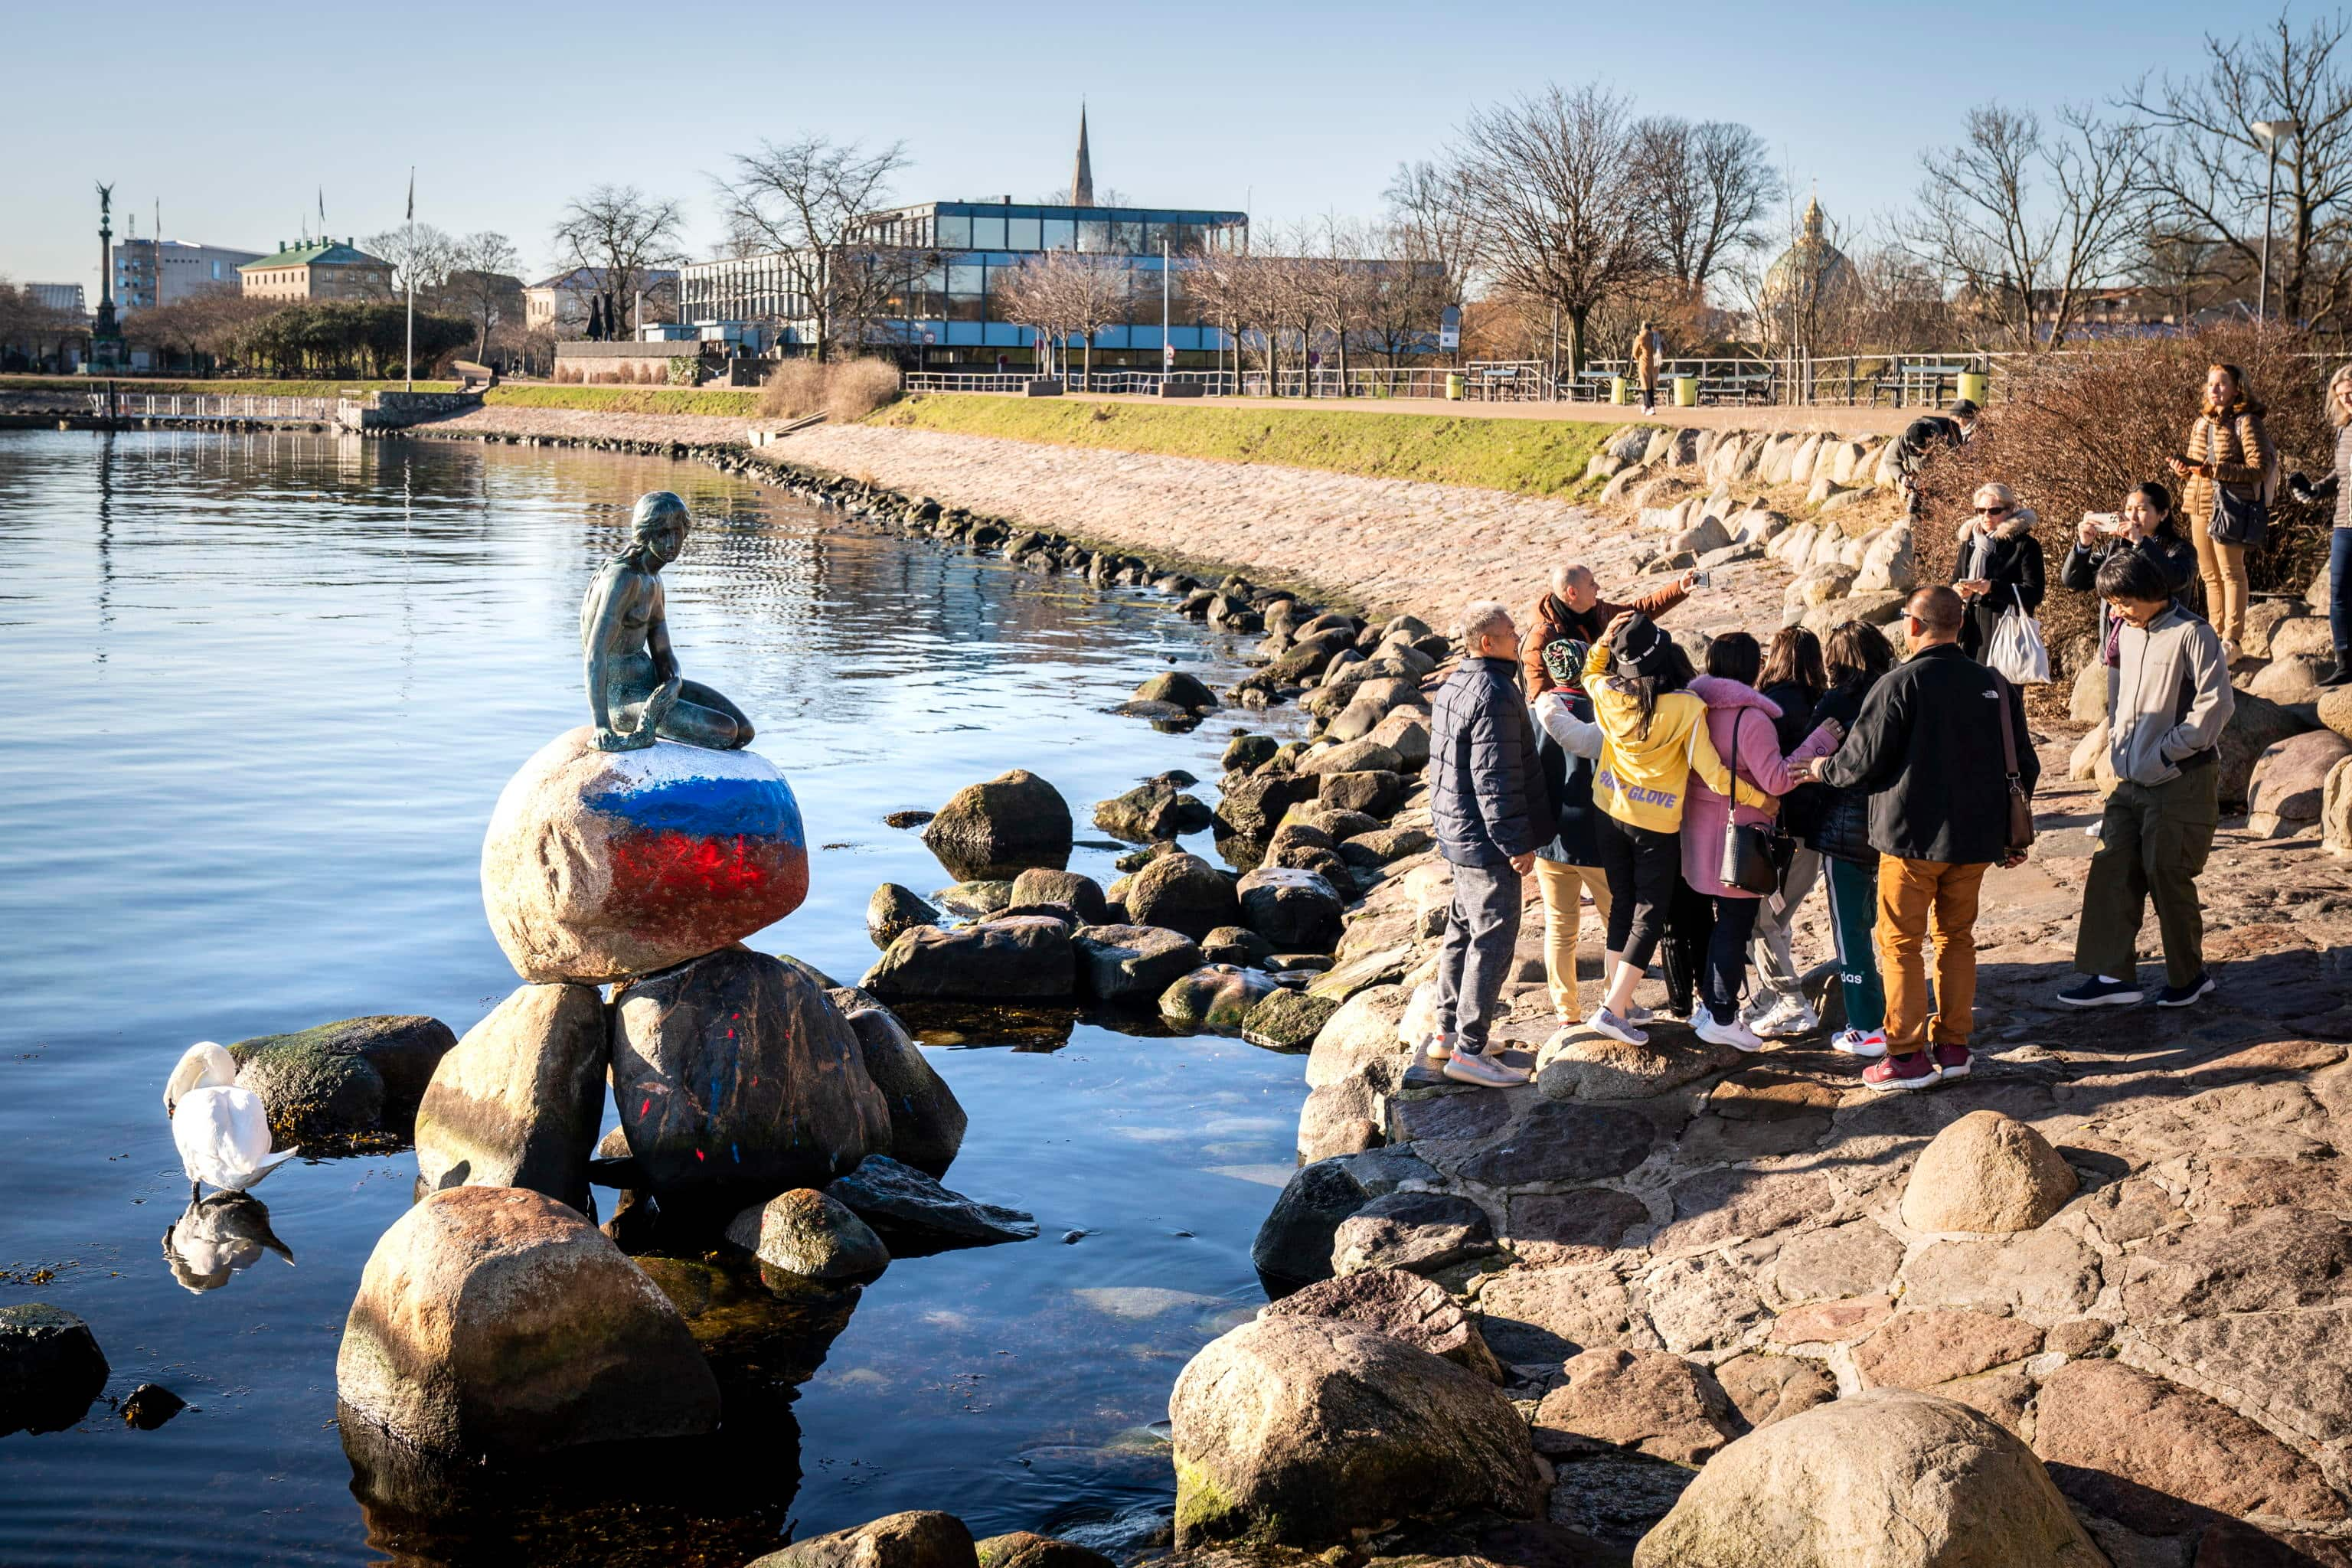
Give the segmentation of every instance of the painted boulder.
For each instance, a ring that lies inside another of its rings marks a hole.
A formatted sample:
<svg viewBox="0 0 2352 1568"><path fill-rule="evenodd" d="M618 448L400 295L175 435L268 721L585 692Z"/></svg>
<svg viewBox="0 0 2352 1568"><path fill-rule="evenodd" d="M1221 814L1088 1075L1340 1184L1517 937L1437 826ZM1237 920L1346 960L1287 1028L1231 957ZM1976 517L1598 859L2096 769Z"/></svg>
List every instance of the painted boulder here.
<svg viewBox="0 0 2352 1568"><path fill-rule="evenodd" d="M530 758L502 790L486 836L482 858L483 898L494 935L519 973L529 982L608 982L683 963L752 934L798 908L808 889L808 861L800 809L786 781L768 760L748 752L719 752L667 742L636 752L604 752L595 749L593 729L583 725L550 742Z"/></svg>

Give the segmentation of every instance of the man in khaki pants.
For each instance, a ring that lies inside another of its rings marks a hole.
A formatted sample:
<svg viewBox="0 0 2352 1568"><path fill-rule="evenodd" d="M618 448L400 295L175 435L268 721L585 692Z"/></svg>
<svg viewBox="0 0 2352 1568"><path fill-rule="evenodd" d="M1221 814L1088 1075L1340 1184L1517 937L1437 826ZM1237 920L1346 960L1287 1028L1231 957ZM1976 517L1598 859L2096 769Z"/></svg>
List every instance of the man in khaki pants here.
<svg viewBox="0 0 2352 1568"><path fill-rule="evenodd" d="M2039 771L2020 697L2000 677L1959 650L1965 606L1950 588L1923 588L1907 602L1902 624L1911 658L1874 685L1840 751L1803 769L1811 781L1872 792L1870 842L1881 854L1875 939L1886 987L1885 1058L1864 1069L1864 1082L1882 1091L1924 1088L1969 1073L1976 969L1973 931L1982 881L1990 865L2016 863L2009 849L2009 751L2015 751L2018 782L2030 795ZM1925 945L1931 933L1936 946L1935 1011L1929 1012Z"/></svg>

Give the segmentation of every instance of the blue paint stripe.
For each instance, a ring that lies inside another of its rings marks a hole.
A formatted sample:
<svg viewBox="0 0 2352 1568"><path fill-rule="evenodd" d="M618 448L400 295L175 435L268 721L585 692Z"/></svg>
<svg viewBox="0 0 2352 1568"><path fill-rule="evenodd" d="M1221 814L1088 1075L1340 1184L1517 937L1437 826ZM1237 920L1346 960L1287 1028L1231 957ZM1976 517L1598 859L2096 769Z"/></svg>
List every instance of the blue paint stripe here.
<svg viewBox="0 0 2352 1568"><path fill-rule="evenodd" d="M794 795L783 781L735 778L700 778L668 782L643 788L600 791L584 796L584 803L595 812L620 817L638 830L677 832L698 837L752 837L803 845L803 827Z"/></svg>

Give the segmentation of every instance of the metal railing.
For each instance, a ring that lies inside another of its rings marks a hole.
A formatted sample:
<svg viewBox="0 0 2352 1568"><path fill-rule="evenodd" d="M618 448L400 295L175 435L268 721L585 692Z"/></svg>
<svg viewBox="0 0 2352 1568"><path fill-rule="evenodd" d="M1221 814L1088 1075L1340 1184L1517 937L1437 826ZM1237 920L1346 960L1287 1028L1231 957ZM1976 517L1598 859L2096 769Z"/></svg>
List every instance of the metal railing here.
<svg viewBox="0 0 2352 1568"><path fill-rule="evenodd" d="M335 416L336 399L323 397L117 393L110 411L108 395L95 391L88 395L94 416L156 420L241 419L331 422Z"/></svg>

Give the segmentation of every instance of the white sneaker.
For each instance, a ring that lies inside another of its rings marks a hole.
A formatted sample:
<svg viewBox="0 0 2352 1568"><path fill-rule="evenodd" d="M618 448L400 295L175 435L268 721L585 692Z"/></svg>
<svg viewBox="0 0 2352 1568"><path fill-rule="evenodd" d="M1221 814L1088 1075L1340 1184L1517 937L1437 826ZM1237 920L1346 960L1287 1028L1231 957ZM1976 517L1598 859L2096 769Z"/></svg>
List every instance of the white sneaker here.
<svg viewBox="0 0 2352 1568"><path fill-rule="evenodd" d="M1483 1087L1517 1087L1529 1082L1530 1075L1503 1063L1486 1051L1462 1051L1450 1054L1444 1069L1444 1076L1453 1080Z"/></svg>
<svg viewBox="0 0 2352 1568"><path fill-rule="evenodd" d="M1812 1007L1800 998L1775 1007L1763 1017L1756 1020L1753 1026L1758 1034L1769 1039L1789 1039L1812 1034L1821 1027L1821 1020Z"/></svg>
<svg viewBox="0 0 2352 1568"><path fill-rule="evenodd" d="M1608 1037L1633 1046L1646 1046L1649 1037L1627 1020L1603 1006L1596 1009L1586 1021L1588 1027Z"/></svg>
<svg viewBox="0 0 2352 1568"><path fill-rule="evenodd" d="M1709 1009L1702 1005L1695 1012L1692 1031L1702 1040L1713 1044L1727 1046L1742 1052L1752 1053L1765 1049L1765 1041L1745 1023L1736 1018L1728 1024L1716 1022Z"/></svg>
<svg viewBox="0 0 2352 1568"><path fill-rule="evenodd" d="M1448 1037L1433 1033L1424 1037L1420 1051L1424 1059L1435 1062L1443 1062L1450 1058L1451 1053Z"/></svg>
<svg viewBox="0 0 2352 1568"><path fill-rule="evenodd" d="M1864 1031L1849 1028L1838 1032L1831 1041L1832 1047L1839 1052L1861 1058L1882 1058L1886 1054L1886 1043L1882 1030Z"/></svg>

